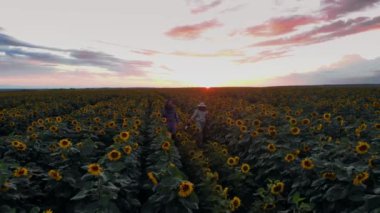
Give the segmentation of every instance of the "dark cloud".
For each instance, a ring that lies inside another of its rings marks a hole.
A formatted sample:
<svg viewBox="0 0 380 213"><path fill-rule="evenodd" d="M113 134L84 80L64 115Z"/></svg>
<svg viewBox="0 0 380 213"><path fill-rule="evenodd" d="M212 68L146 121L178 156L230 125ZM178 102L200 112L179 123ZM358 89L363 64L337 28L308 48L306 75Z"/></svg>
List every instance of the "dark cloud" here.
<svg viewBox="0 0 380 213"><path fill-rule="evenodd" d="M248 57L242 59L237 61L239 63L257 63L263 61L275 59L284 57L289 56L287 50L277 50L275 51L269 50L265 51L263 51L254 56Z"/></svg>
<svg viewBox="0 0 380 213"><path fill-rule="evenodd" d="M322 0L321 4L322 8L320 12L329 20L337 18L352 12L359 11L363 10L367 8L376 6L380 1L380 0Z"/></svg>
<svg viewBox="0 0 380 213"><path fill-rule="evenodd" d="M123 75L140 76L145 74L145 69L154 65L151 61L146 61L126 60L118 58L106 53L86 50L67 49L63 49L47 47L32 44L18 40L10 36L0 33L0 54L5 55L1 58L0 65L1 75L10 75L12 71L14 74L29 73L44 73L48 71L52 72L57 71L55 66L62 65L85 66L99 67L104 68L116 74Z"/></svg>
<svg viewBox="0 0 380 213"><path fill-rule="evenodd" d="M222 0L216 0L208 4L204 4L192 9L191 12L191 13L196 14L205 12L211 9L216 7L222 3Z"/></svg>
<svg viewBox="0 0 380 213"><path fill-rule="evenodd" d="M315 71L306 73L295 73L288 75L280 77L275 78L267 81L266 85L312 85L335 84L380 84L380 58L369 60L361 59L363 60L351 60L348 64L344 57L341 62L335 63L330 66L321 67Z"/></svg>

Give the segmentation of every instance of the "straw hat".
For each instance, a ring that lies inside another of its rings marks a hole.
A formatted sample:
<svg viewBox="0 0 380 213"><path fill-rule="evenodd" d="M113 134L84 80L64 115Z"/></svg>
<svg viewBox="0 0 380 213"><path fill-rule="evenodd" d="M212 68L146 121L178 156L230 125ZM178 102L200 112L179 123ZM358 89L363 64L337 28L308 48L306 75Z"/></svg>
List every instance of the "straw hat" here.
<svg viewBox="0 0 380 213"><path fill-rule="evenodd" d="M198 104L197 107L207 107L205 103L203 102L202 102Z"/></svg>

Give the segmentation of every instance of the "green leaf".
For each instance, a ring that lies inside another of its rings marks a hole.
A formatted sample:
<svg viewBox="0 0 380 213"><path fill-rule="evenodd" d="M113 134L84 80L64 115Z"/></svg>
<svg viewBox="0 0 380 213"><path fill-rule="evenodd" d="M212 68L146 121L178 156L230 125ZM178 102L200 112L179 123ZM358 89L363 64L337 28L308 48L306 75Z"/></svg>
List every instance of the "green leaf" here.
<svg viewBox="0 0 380 213"><path fill-rule="evenodd" d="M75 195L75 196L70 199L72 200L79 200L83 199L88 196L88 190L83 190L81 191Z"/></svg>
<svg viewBox="0 0 380 213"><path fill-rule="evenodd" d="M328 201L332 201L332 202L345 198L347 196L348 192L347 188L344 187L340 185L335 185L326 191L325 197Z"/></svg>

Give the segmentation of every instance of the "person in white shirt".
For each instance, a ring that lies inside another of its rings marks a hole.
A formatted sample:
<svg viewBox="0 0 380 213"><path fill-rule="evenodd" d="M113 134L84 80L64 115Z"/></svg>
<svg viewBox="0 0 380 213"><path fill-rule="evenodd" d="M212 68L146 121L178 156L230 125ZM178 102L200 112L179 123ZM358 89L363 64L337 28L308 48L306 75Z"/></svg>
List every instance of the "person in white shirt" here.
<svg viewBox="0 0 380 213"><path fill-rule="evenodd" d="M203 144L205 128L207 120L207 113L208 115L207 107L205 103L201 102L201 103L197 105L197 110L196 108L193 114L192 113L191 119L193 122L194 120L199 131L198 133L198 137L197 141L198 145L199 145Z"/></svg>

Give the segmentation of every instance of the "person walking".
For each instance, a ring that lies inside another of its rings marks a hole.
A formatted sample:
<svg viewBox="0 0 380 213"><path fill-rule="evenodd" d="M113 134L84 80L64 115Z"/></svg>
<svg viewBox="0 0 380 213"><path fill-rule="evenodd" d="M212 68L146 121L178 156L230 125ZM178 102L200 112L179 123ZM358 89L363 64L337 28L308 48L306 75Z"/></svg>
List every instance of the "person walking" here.
<svg viewBox="0 0 380 213"><path fill-rule="evenodd" d="M167 99L165 106L164 105L163 117L166 118L166 122L168 130L171 134L172 139L175 139L176 129L177 131L177 126L179 122L179 119L175 109L175 106L172 100L170 98L168 101Z"/></svg>
<svg viewBox="0 0 380 213"><path fill-rule="evenodd" d="M208 113L206 104L203 102L202 102L198 104L197 107L191 117L191 119L193 122L194 120L198 130L197 138L197 142L198 146L202 146L204 142L205 130L206 125L207 121L207 115Z"/></svg>

